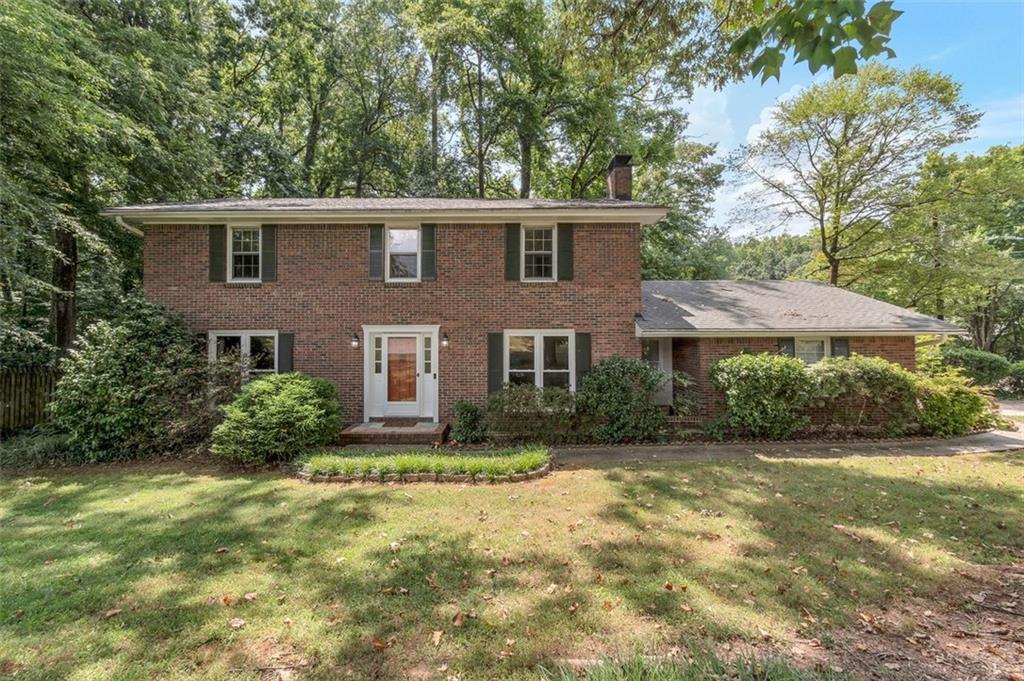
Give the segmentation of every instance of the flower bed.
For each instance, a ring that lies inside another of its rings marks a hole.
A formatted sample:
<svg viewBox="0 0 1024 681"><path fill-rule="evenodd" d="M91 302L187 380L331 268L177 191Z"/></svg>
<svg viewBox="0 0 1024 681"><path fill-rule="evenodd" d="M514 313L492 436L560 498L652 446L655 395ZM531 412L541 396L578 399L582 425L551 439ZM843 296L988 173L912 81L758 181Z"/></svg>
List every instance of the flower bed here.
<svg viewBox="0 0 1024 681"><path fill-rule="evenodd" d="M518 482L546 475L550 469L551 453L546 447L531 447L522 449L472 452L453 454L431 451L399 451L365 452L323 451L307 455L299 461L299 475L309 480L349 482L368 481L399 482Z"/></svg>

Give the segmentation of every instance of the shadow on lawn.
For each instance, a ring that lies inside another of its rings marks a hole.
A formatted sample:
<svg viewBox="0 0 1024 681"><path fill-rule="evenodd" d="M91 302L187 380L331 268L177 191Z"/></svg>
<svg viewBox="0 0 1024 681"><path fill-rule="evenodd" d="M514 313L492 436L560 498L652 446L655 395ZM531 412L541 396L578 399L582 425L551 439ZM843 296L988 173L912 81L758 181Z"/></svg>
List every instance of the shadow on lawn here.
<svg viewBox="0 0 1024 681"><path fill-rule="evenodd" d="M862 603L885 603L898 596L927 595L947 580L960 579L952 570L959 563L1004 563L1024 556L1024 505L1019 489L896 478L824 463L757 461L695 465L680 471L664 466L639 472L607 471L621 494L602 509L604 519L628 525L636 532L635 540L604 542L591 559L595 568L620 570L638 576L618 591L627 602L667 618L666 624L685 622L691 616L679 610L679 599L658 588L657 576L676 572L690 561L694 553L728 556L727 560L696 569L698 582L687 585L690 593L707 605L702 613L708 634L721 639L740 633L757 636L750 626L736 628L744 613L763 614L815 632L824 624L846 622ZM754 539L733 539L737 517L753 530ZM701 519L697 525L676 523L672 515ZM996 454L990 460L1018 462L1013 454Z"/></svg>

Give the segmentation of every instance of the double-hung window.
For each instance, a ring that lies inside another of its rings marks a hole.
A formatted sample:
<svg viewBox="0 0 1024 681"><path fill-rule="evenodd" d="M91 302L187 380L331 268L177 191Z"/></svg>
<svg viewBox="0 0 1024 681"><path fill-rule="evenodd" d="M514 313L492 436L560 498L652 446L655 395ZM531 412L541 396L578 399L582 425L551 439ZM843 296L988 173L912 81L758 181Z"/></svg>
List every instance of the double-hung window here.
<svg viewBox="0 0 1024 681"><path fill-rule="evenodd" d="M825 338L795 338L794 343L794 356L808 364L812 364L816 363L828 355L828 340Z"/></svg>
<svg viewBox="0 0 1024 681"><path fill-rule="evenodd" d="M538 387L559 387L571 390L575 390L575 340L573 332L568 330L522 331L517 330L505 332L505 382L515 385L534 385Z"/></svg>
<svg viewBox="0 0 1024 681"><path fill-rule="evenodd" d="M229 248L229 281L242 282L258 282L261 278L261 229L257 226L231 226L228 232Z"/></svg>
<svg viewBox="0 0 1024 681"><path fill-rule="evenodd" d="M276 331L211 331L208 336L209 340L208 350L211 361L229 354L237 354L248 361L248 373L254 375L276 373L278 369L278 335Z"/></svg>
<svg viewBox="0 0 1024 681"><path fill-rule="evenodd" d="M522 281L555 281L557 269L556 227L552 226L542 227L523 226L521 235L522 251Z"/></svg>
<svg viewBox="0 0 1024 681"><path fill-rule="evenodd" d="M419 227L389 227L386 231L386 254L387 280L392 281L420 281L420 271L421 235Z"/></svg>

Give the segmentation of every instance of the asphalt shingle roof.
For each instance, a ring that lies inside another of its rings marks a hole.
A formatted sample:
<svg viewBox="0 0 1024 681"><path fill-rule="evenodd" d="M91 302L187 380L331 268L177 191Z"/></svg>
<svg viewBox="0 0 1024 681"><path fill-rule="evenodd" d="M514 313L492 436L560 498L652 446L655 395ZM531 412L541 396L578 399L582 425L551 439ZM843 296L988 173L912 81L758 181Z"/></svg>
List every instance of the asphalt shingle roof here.
<svg viewBox="0 0 1024 681"><path fill-rule="evenodd" d="M527 199L430 198L277 198L255 199L227 198L189 202L144 204L112 208L104 211L113 215L129 211L133 212L254 211L309 211L313 212L332 211L399 211L422 212L449 210L486 210L603 209L615 209L660 208L656 204L612 199L583 199L563 200L531 198Z"/></svg>
<svg viewBox="0 0 1024 681"><path fill-rule="evenodd" d="M961 329L950 323L843 289L812 281L688 281L644 281L642 287L642 318L637 319L638 326L644 331L674 331L704 335L714 332L729 334L746 331L829 332L878 331L922 334L961 333Z"/></svg>

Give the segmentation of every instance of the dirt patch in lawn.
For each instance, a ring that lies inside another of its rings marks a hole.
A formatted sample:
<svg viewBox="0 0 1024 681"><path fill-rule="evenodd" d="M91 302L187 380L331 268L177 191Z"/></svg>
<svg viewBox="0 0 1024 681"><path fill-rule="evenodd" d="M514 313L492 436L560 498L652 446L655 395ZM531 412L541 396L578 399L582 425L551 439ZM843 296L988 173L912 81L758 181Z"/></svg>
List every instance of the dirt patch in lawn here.
<svg viewBox="0 0 1024 681"><path fill-rule="evenodd" d="M799 667L837 667L857 678L888 681L898 679L966 681L1024 681L1024 564L959 570L960 581L944 589L934 598L902 601L884 609L870 609L859 612L856 623L833 634L829 651L817 640L797 640L787 654Z"/></svg>
<svg viewBox="0 0 1024 681"><path fill-rule="evenodd" d="M228 666L232 674L253 673L258 674L260 681L288 681L299 678L315 664L315 660L305 654L294 644L271 637L265 637L251 642L236 642L225 648L213 643L207 643L198 649L196 659L203 667L207 667L213 663L218 661Z"/></svg>

